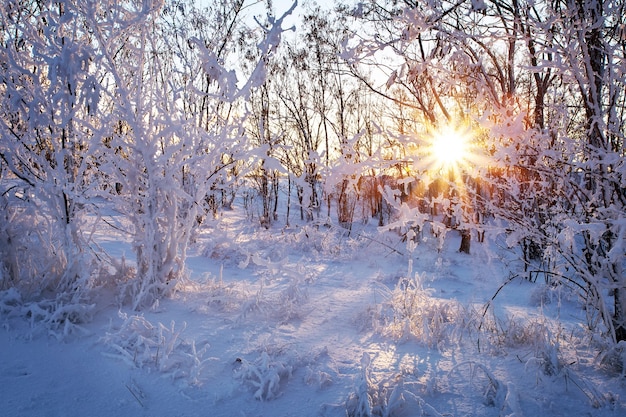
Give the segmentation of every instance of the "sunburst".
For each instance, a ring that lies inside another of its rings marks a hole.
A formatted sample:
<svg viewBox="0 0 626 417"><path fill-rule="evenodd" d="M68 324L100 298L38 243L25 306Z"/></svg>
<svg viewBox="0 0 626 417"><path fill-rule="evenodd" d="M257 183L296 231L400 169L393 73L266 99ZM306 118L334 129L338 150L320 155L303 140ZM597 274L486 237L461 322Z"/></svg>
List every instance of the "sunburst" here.
<svg viewBox="0 0 626 417"><path fill-rule="evenodd" d="M461 168L467 165L471 157L470 142L470 134L467 132L449 127L439 131L432 135L432 137L428 152L433 163L440 169L452 169Z"/></svg>

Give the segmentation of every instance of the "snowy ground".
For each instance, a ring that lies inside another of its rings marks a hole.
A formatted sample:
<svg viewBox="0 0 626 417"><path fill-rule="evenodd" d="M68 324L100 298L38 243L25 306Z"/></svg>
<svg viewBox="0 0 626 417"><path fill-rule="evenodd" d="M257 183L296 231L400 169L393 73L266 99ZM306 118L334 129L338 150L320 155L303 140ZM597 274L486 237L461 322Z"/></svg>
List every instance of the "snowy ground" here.
<svg viewBox="0 0 626 417"><path fill-rule="evenodd" d="M396 234L376 235L371 224L349 236L339 230L305 225L267 230L252 227L240 211L225 212L223 220L197 237L189 261L191 280L173 297L140 314L122 308L103 292L93 321L84 325L85 335L59 341L23 320L9 315L0 316L0 415L7 416L416 416L626 416L626 381L599 362L593 343L580 324L585 311L564 290L516 278L503 288L484 315L484 306L509 276L511 256L496 244L473 244L471 256L458 253L458 237L452 232L439 253L436 240L426 234L411 256ZM102 229L101 244L116 256L131 252L115 232Z"/></svg>

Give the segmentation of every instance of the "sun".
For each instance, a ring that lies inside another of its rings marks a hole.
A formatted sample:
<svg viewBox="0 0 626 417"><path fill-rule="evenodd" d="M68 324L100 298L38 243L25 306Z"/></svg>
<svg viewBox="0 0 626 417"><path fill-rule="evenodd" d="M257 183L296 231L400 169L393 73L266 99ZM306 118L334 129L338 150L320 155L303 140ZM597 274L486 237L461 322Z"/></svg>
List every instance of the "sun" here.
<svg viewBox="0 0 626 417"><path fill-rule="evenodd" d="M469 135L465 132L452 128L447 128L438 132L432 136L432 141L430 145L430 153L434 163L438 165L442 168L451 168L466 164L467 159L469 155Z"/></svg>
<svg viewBox="0 0 626 417"><path fill-rule="evenodd" d="M414 158L411 170L420 173L426 173L433 178L445 175L445 178L461 177L457 174L465 173L473 175L480 171L481 167L486 166L488 162L483 151L480 146L480 132L463 123L451 123L447 126L427 128L415 141L416 145L414 149L410 151Z"/></svg>

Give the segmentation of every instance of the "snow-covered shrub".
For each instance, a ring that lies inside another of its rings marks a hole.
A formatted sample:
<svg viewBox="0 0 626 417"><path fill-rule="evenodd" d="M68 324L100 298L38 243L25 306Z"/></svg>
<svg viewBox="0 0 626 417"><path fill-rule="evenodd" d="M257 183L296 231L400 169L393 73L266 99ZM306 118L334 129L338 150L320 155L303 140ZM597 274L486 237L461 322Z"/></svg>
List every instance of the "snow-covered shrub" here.
<svg viewBox="0 0 626 417"><path fill-rule="evenodd" d="M207 212L216 210L215 196L236 182L241 162L259 155L250 155L245 128L246 111L234 111L240 101L264 82L266 58L280 43L282 19L273 19L257 42L242 33L247 29L236 25L244 23L238 18L240 5L233 1L225 4L223 9L233 13L225 16L216 8L201 9L191 4L181 7L169 7L163 2L152 2L130 7L124 2L108 1L80 6L77 12L91 30L90 36L97 47L97 79L106 81L99 92L101 106L97 112L99 146L94 155L105 196L132 225L128 229L136 259L135 276L120 285L121 296L136 310L152 306L161 298L172 294L187 275L186 263L188 247ZM226 67L229 53L243 47L244 40L256 43L259 57L249 63L249 78L240 82L237 71ZM235 44L234 33L241 33L242 44ZM225 34L221 30L225 25L233 29ZM233 26L223 24L224 20L232 19Z"/></svg>
<svg viewBox="0 0 626 417"><path fill-rule="evenodd" d="M276 398L281 394L282 385L291 377L294 370L294 366L288 359L271 357L268 352L262 351L258 357L251 361L241 358L236 359L239 365L236 371L236 377L242 381L245 385L251 387L254 391L254 398L261 401L271 400Z"/></svg>
<svg viewBox="0 0 626 417"><path fill-rule="evenodd" d="M0 221L0 264L2 276L0 288L7 296L11 295L12 315L26 318L34 331L42 330L59 339L85 332L80 325L91 320L94 307L92 290L100 283L100 268L95 262L95 257L89 248L90 239L79 230L93 226L87 222L87 217L76 215L70 224L54 222L53 217L42 215L47 209L38 202L20 202L17 198L5 199L5 211Z"/></svg>
<svg viewBox="0 0 626 417"><path fill-rule="evenodd" d="M0 314L6 315L7 318L18 318L25 319L29 322L32 333L43 333L54 337L59 340L67 338L71 336L88 334L88 331L81 325L92 320L95 304L88 299L79 298L82 296L86 297L85 293L76 292L70 298L68 294L57 294L55 299L39 299L32 301L24 301L17 288L13 287L0 292Z"/></svg>
<svg viewBox="0 0 626 417"><path fill-rule="evenodd" d="M203 301L208 307L223 312L231 312L240 311L242 304L248 300L249 296L245 286L243 283L236 281L229 283L225 283L221 277L209 277L206 281L199 283L192 280L188 280L181 285L181 293L192 293L197 295L201 295Z"/></svg>
<svg viewBox="0 0 626 417"><path fill-rule="evenodd" d="M568 358L564 346L570 346L576 343L574 332L565 332L560 322L552 322L544 316L531 319L509 318L503 320L482 318L480 337L485 336L488 341L487 345L480 343L483 349L488 348L493 349L495 354L501 354L503 349L530 349L530 356L525 362L525 371L535 371L536 380L550 385L561 382L565 387L572 386L584 396L593 407L599 407L611 401L609 397L599 392L593 382L580 376L572 367L578 361L574 358ZM478 369L483 376L475 381L484 386L476 389L491 393L486 398L486 404L491 404L500 407L509 407L514 411L519 405L511 402L516 398L512 393L513 386L509 382L505 388L483 365L472 362L467 362L469 373L474 375Z"/></svg>
<svg viewBox="0 0 626 417"><path fill-rule="evenodd" d="M36 329L38 325L42 325L47 331L50 336L53 336L60 340L76 334L88 334L87 330L80 325L91 321L95 307L95 303L89 304L89 300L85 300L78 298L76 293L74 299L65 300L62 294L55 299L44 300L36 302L26 303L22 308L22 314L30 319L32 327Z"/></svg>
<svg viewBox="0 0 626 417"><path fill-rule="evenodd" d="M381 333L396 340L406 340L414 338L428 347L440 347L452 340L455 333L463 323L463 317L460 306L456 301L436 299L429 290L422 288L420 278L417 274L412 278L402 278L393 290L383 290L386 300L379 311L378 324Z"/></svg>
<svg viewBox="0 0 626 417"><path fill-rule="evenodd" d="M371 391L373 391L373 385L370 366L371 366L371 358L368 353L364 353L361 359L361 373L358 378L354 393L350 394L346 401L346 407L347 415L351 417L368 417L372 416L373 403L376 398L372 398Z"/></svg>
<svg viewBox="0 0 626 417"><path fill-rule="evenodd" d="M17 207L6 203L4 207L4 214L0 224L0 257L3 267L3 279L1 289L16 288L30 296L47 290L49 286L54 287L63 271L66 260L54 253L59 244L57 237L53 235L49 223L44 218L37 216L31 208Z"/></svg>
<svg viewBox="0 0 626 417"><path fill-rule="evenodd" d="M479 344L481 349L491 349L493 353L499 354L508 349L530 349L532 357L528 362L532 363L546 375L554 375L559 373L564 361L561 356L561 343L567 340L564 330L558 321L552 321L544 316L533 318L525 318L507 317L503 319L483 317L480 327Z"/></svg>
<svg viewBox="0 0 626 417"><path fill-rule="evenodd" d="M303 380L307 385L312 386L319 390L322 390L334 384L335 379L339 377L339 372L337 368L337 365L330 356L329 353L328 347L325 347L319 350L310 352L303 356L301 365L305 367L305 374Z"/></svg>
<svg viewBox="0 0 626 417"><path fill-rule="evenodd" d="M575 362L570 363L566 363L561 360L560 355L557 359L558 352L554 350L551 352L546 352L543 357L539 357L531 358L526 364L526 370L536 369L538 371L536 375L538 385L539 383L551 386L560 385L567 391L572 390L581 394L589 403L592 407L597 408L603 407L615 400L611 392L605 393L601 392L593 379L582 375L574 369Z"/></svg>
<svg viewBox="0 0 626 417"><path fill-rule="evenodd" d="M0 291L0 314L10 314L14 312L22 303L22 299L21 295L16 288L12 287L6 290Z"/></svg>
<svg viewBox="0 0 626 417"><path fill-rule="evenodd" d="M558 338L553 332L553 328L558 327L558 323L551 323L544 315L536 318L523 318L509 317L504 320L499 320L499 326L500 332L495 336L499 338L499 343L508 347L518 347L529 346L538 350L542 350L545 346L553 345Z"/></svg>
<svg viewBox="0 0 626 417"><path fill-rule="evenodd" d="M195 340L188 340L182 336L186 328L185 322L177 328L173 320L168 328L161 323L154 325L143 316L135 315L130 315L120 312L119 316L122 321L118 326L113 326L100 340L107 348L105 356L121 360L130 366L142 369L153 370L163 373L177 379L182 377L191 384L198 384L202 382L202 372L208 360L205 355L210 346L206 341L197 346Z"/></svg>
<svg viewBox="0 0 626 417"><path fill-rule="evenodd" d="M254 293L250 295L243 301L239 307L240 311L237 321L241 322L250 316L255 317L261 317L268 318L275 307L266 296L263 281L260 286Z"/></svg>
<svg viewBox="0 0 626 417"><path fill-rule="evenodd" d="M333 378L331 374L325 371L314 368L310 366L306 368L306 373L304 378L304 382L308 385L314 386L319 390L329 387L333 384Z"/></svg>
<svg viewBox="0 0 626 417"><path fill-rule="evenodd" d="M307 286L304 280L296 279L292 279L285 289L279 294L279 299L277 304L275 304L276 308L275 315L279 318L281 322L286 323L292 320L302 318L303 314L303 306L308 302L308 295Z"/></svg>

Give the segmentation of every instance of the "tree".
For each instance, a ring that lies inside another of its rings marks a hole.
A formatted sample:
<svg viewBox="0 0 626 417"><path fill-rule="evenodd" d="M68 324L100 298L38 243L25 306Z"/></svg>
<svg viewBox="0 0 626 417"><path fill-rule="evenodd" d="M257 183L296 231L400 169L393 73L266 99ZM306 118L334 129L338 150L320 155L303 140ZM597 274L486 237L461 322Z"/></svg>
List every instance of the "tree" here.
<svg viewBox="0 0 626 417"><path fill-rule="evenodd" d="M503 206L499 216L529 231L532 242L541 242L544 269L557 281L570 283L578 287L591 312L589 324L594 327L596 313L610 340L617 342L624 340L624 306L622 296L625 283L623 274L624 236L621 226L624 216L623 162L605 163L624 159L623 118L614 116L624 112L620 90L624 82L624 69L616 63L623 59L623 50L616 46L621 42L610 27L620 21L619 9L604 8L602 2L591 3L574 1L549 3L526 8L525 20L526 32L534 41L527 40L528 52L535 80L534 123L530 126L507 119L523 133L513 140L510 133L504 135L506 144L500 142L499 163L509 171L518 173L509 177L503 188L509 201L530 201L528 194L534 195L533 211L540 220L534 220L529 216L516 216L512 206ZM504 132L501 127L492 127L491 132ZM612 295L612 303L608 302L605 293ZM527 181L521 186L515 183Z"/></svg>
<svg viewBox="0 0 626 417"><path fill-rule="evenodd" d="M232 28L239 20L242 1L218 4L215 10L200 10L176 1L166 8L160 4L156 9L145 3L138 9L128 9L114 2L89 15L96 39L102 50L101 69L111 81L105 97L111 109L101 116L102 124L110 129L107 138L108 147L121 150L113 155L105 171L109 180L121 184L121 193L112 196L119 210L130 220L137 267L136 276L125 285L122 295L129 298L134 309L150 306L175 289L177 283L186 276L185 264L187 247L213 191L219 188L229 175L228 169L246 149L245 125L243 119L230 113L233 104L239 99L248 97L252 89L262 86L265 76L265 57L274 50L280 38L282 18L274 21L258 45L260 57L248 80L240 88L235 71L225 68L225 46L235 40ZM128 15L127 24L121 28L107 20L119 14ZM211 26L220 27L225 18L229 29L225 33L208 31ZM165 25L162 15L169 16L169 23Z"/></svg>
<svg viewBox="0 0 626 417"><path fill-rule="evenodd" d="M94 264L95 258L90 249L89 219L86 215L95 209L89 198L94 193L93 169L93 140L97 123L94 118L99 106L100 83L94 76L93 70L96 48L80 14L78 2L68 1L55 2L41 1L24 3L9 1L0 5L0 23L1 33L0 58L2 69L0 76L0 158L9 174L2 179L3 216L0 220L0 261L8 270L8 282L0 282L0 288L9 286L24 292L25 297L40 301L40 306L49 313L50 324L53 328L83 320L88 316L88 294L96 279L98 269Z"/></svg>
<svg viewBox="0 0 626 417"><path fill-rule="evenodd" d="M75 2L69 0L57 2L40 1L24 4L10 1L0 7L2 34L0 89L2 102L0 120L0 157L12 178L2 177L4 212L0 230L2 264L8 265L12 277L1 286L17 286L16 280L45 276L35 287L38 292L49 291L55 299L50 305L60 311L53 319L93 308L81 304L97 270L109 271L105 256L90 257L85 220L97 221L112 204L124 218L118 227L128 229L136 256L135 273L123 275L120 298L129 301L134 309L153 305L163 296L170 293L186 274L185 263L187 246L215 193L232 179L233 165L248 157L244 121L245 115L234 111L238 101L248 98L251 91L262 85L265 78L265 58L277 48L282 32L282 19L272 19L257 44L259 57L248 78L239 84L235 70L226 67L227 53L236 42L244 3L238 0L220 2L203 11L186 1L146 2L127 1ZM18 243L32 249L16 258ZM125 263L112 261L121 271ZM77 307L61 309L68 302ZM95 216L83 216L89 209Z"/></svg>
<svg viewBox="0 0 626 417"><path fill-rule="evenodd" d="M308 72L308 61L306 57L306 51L300 50L291 45L287 47L283 60L283 70L281 87L277 92L281 105L282 111L281 118L284 122L285 140L291 147L282 159L288 161L287 166L293 174L293 180L295 184L302 218L311 221L320 207L319 182L320 152L323 139L321 132L322 123L319 115L312 110L314 105L310 87L314 85Z"/></svg>
<svg viewBox="0 0 626 417"><path fill-rule="evenodd" d="M624 38L616 30L623 26L623 8L613 8L601 1L589 3L577 0L565 2L555 13L561 12L569 26L563 29L564 39L560 46L566 65L563 71L575 80L584 111L583 125L585 134L580 145L583 157L575 161L575 172L583 174L584 184L572 180L571 189L576 191L578 211L571 213L575 231L584 238L584 244L580 247L585 262L581 266L575 261L583 280L589 286L589 301L598 306L612 338L617 342L626 340L626 277L623 270L623 261L626 251L623 245L626 235L622 225L626 216L626 197L624 155L624 119L617 116L618 112L623 115L624 85L626 73L622 64L624 57ZM613 294L613 311L611 317L603 307L604 299L602 293L606 288Z"/></svg>
<svg viewBox="0 0 626 417"><path fill-rule="evenodd" d="M486 213L476 211L484 206L468 195L478 176L476 160L480 159L482 151L478 145L483 139L478 131L478 122L474 115L507 105L515 84L512 59L515 47L506 24L496 26L493 19L476 13L468 2L414 3L371 3L358 8L358 14L371 34L365 42L348 43L348 56L354 52L357 56L352 67L356 76L382 97L398 104L410 111L410 116L418 126L407 129L404 124L396 135L405 150L401 165L411 164L410 174L414 180L402 179L402 184L410 184L413 189L429 189L419 197L432 213L437 213L437 206L443 203L449 212L444 214L443 225L459 229L462 239L460 251L469 252L470 231L482 229L478 221ZM462 163L457 164L457 172L438 169L432 152L433 144L450 125L461 131L473 131L468 140L475 155L468 155ZM363 65L374 67L380 78L387 76L387 81L379 86L372 84L359 72ZM397 65L381 64L378 55L392 55L388 59ZM495 34L494 27L502 27L503 35ZM420 216L419 229L428 217ZM486 41L484 34L491 30L493 35ZM468 165L474 173L469 175Z"/></svg>
<svg viewBox="0 0 626 417"><path fill-rule="evenodd" d="M272 162L277 162L274 158L275 149L279 144L280 131L274 129L271 115L276 113L270 101L270 80L266 81L255 93L251 94L251 100L252 114L250 118L250 133L253 144L261 154L254 159L254 163L259 164L258 168L252 172L252 177L257 187L258 194L262 203L262 212L260 216L261 224L267 228L273 222L277 220L278 199L280 176L280 165Z"/></svg>

